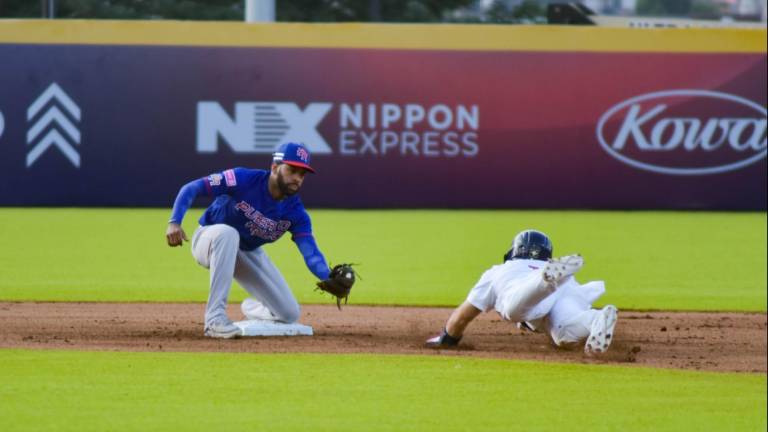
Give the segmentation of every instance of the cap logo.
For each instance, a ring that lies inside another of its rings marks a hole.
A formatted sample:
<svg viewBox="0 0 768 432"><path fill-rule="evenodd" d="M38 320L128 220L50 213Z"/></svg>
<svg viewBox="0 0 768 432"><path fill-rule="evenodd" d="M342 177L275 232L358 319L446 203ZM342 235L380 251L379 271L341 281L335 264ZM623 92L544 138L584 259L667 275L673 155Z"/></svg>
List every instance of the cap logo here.
<svg viewBox="0 0 768 432"><path fill-rule="evenodd" d="M316 172L309 165L311 155L309 150L299 143L287 143L280 146L273 154L273 163L279 164L283 163L302 167L313 173Z"/></svg>
<svg viewBox="0 0 768 432"><path fill-rule="evenodd" d="M308 161L309 155L307 151L303 148L299 147L298 149L297 147L297 155L301 160L302 162L307 163Z"/></svg>

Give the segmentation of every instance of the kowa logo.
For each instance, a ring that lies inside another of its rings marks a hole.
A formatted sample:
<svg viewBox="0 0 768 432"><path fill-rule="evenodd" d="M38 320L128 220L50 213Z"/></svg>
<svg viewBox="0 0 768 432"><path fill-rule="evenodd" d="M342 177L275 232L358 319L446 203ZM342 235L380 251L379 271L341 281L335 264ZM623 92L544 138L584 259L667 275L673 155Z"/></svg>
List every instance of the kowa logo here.
<svg viewBox="0 0 768 432"><path fill-rule="evenodd" d="M371 155L376 156L392 155L437 157L474 156L478 153L479 108L475 105L470 106L438 104L427 106L408 104L340 103L337 107L335 142L338 154L345 156ZM314 154L327 154L335 152L318 130L319 125L334 107L331 103L310 103L302 110L296 103L282 102L236 102L232 117L218 102L198 102L197 111L197 151L201 153L217 153L220 139L237 153L270 153L283 142L303 142Z"/></svg>
<svg viewBox="0 0 768 432"><path fill-rule="evenodd" d="M766 108L744 98L726 93L702 90L671 90L645 94L624 101L612 107L601 116L596 131L598 140L605 151L617 160L639 169L671 175L694 175L715 174L736 170L754 163L766 157Z"/></svg>

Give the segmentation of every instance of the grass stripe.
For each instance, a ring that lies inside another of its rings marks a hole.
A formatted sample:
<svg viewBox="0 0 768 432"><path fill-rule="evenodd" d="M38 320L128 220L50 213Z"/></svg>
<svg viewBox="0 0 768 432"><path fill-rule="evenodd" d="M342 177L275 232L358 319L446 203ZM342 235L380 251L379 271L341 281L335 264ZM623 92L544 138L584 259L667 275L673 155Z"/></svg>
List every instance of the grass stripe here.
<svg viewBox="0 0 768 432"><path fill-rule="evenodd" d="M608 291L599 303L613 303L624 309L767 311L766 213L531 211L371 211L311 210L317 243L330 262L357 261L363 278L356 286L349 301L358 304L437 305L453 306L461 302L484 270L501 259L516 232L529 227L537 227L552 236L557 254L580 252L587 258L584 269L577 275L580 281L605 279ZM0 208L0 264L0 300L205 302L208 291L208 272L193 261L188 244L181 248L167 248L164 235L168 209L22 209ZM264 248L286 277L300 303L327 303L331 300L314 291L314 276L308 271L293 242L286 238ZM186 217L184 226L191 237L200 209ZM232 290L231 301L244 299L245 291L237 287Z"/></svg>
<svg viewBox="0 0 768 432"><path fill-rule="evenodd" d="M726 374L587 365L559 364L447 357L349 355L182 353L133 353L0 350L0 430L201 430L333 430L337 431L382 430L574 430L766 430L766 375Z"/></svg>

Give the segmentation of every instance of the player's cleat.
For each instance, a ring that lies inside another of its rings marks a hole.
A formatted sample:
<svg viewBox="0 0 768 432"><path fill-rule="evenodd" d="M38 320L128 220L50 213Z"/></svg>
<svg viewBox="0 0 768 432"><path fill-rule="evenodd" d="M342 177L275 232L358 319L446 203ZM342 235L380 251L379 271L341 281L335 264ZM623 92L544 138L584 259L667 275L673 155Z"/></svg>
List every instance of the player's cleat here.
<svg viewBox="0 0 768 432"><path fill-rule="evenodd" d="M601 309L592 321L590 332L584 349L586 354L595 353L603 353L607 351L613 339L614 328L616 324L618 316L618 312L616 307L612 305L608 305Z"/></svg>
<svg viewBox="0 0 768 432"><path fill-rule="evenodd" d="M219 338L226 339L237 338L242 335L242 330L227 319L221 319L216 321L206 324L204 332L205 336L213 338Z"/></svg>
<svg viewBox="0 0 768 432"><path fill-rule="evenodd" d="M543 279L548 283L557 285L562 281L580 270L584 262L583 258L578 254L576 255L570 255L558 258L550 259L544 267L542 275Z"/></svg>
<svg viewBox="0 0 768 432"><path fill-rule="evenodd" d="M246 318L250 320L256 320L279 321L277 317L262 303L256 299L248 296L241 304L241 311Z"/></svg>

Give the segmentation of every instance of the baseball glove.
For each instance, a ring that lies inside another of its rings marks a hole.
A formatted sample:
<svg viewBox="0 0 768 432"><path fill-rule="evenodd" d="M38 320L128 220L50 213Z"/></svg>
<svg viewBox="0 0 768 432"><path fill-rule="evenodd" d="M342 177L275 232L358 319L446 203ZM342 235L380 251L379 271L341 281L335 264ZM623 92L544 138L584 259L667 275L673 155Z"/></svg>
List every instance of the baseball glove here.
<svg viewBox="0 0 768 432"><path fill-rule="evenodd" d="M356 280L356 271L352 268L353 264L339 264L332 268L328 278L322 281L317 282L317 289L327 292L336 297L337 303L337 307L341 310L340 304L342 299L347 303L348 297Z"/></svg>

